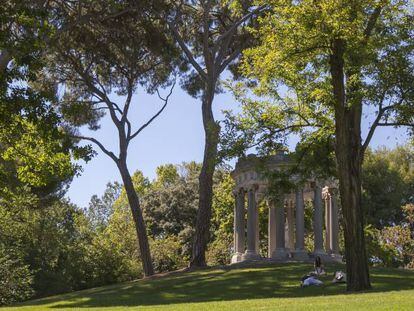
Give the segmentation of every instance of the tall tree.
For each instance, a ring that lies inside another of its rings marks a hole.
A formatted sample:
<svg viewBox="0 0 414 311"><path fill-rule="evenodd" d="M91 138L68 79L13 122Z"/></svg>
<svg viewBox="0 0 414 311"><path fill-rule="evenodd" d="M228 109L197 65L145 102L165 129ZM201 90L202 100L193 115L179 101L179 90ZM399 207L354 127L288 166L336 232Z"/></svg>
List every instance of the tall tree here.
<svg viewBox="0 0 414 311"><path fill-rule="evenodd" d="M202 101L201 106L205 140L203 163L199 178L199 206L197 214L196 229L190 266L206 266L205 253L209 237L212 208L213 186L213 176L217 161L217 153L220 131L220 126L213 115L213 104L214 98L220 87L220 75L240 58L241 53L250 43L250 36L247 30L247 26L252 24L263 7L255 7L251 1L225 1L201 0L199 1L178 1L176 6L171 9L167 17L169 29L182 52L184 60L193 70L187 71L189 67L183 66L183 70L189 72L185 77L182 84L189 94L195 97L201 96Z"/></svg>
<svg viewBox="0 0 414 311"><path fill-rule="evenodd" d="M118 152L109 150L104 144L95 138L82 135L74 132L72 136L78 140L84 140L96 144L102 152L114 161L120 172L135 225L145 277L154 274L146 230L138 195L134 187L127 160L129 144L165 110L174 85L170 78L174 65L174 47L163 32L159 21L155 21L151 15L149 9L153 3L149 1L140 1L138 11L126 13L127 1L114 3L102 0L89 2L79 1L61 6L62 18L59 23L63 29L68 25L75 25L68 31L61 31L53 42L55 52L50 61L47 74L49 80L53 79L65 87L57 104L68 125L75 127L86 125L92 130L97 130L99 120L107 111L115 129L115 134L118 140ZM130 107L138 102L133 95L140 86L149 93L157 93L163 103L160 109L144 124L134 129L129 117ZM173 85L166 98L161 96L157 89ZM119 100L115 101L111 95L118 95Z"/></svg>
<svg viewBox="0 0 414 311"><path fill-rule="evenodd" d="M412 134L414 122L414 46L412 6L409 1L341 1L327 0L319 1L305 0L301 1L276 0L265 2L272 8L260 22L260 27L254 32L260 44L246 53L243 72L260 84L261 92L274 100L289 112L293 111L288 107L296 107L290 121L299 121L299 127L307 127L310 133L323 133L324 129L332 132L344 221L347 270L347 289L356 291L370 288L369 275L363 228L363 212L361 206L361 169L365 152L378 126L407 126ZM364 140L361 136L361 127L363 114L371 115L372 121ZM289 125L282 130L289 131L293 128ZM281 134L277 129L269 135ZM318 140L319 136L314 134L313 139Z"/></svg>
<svg viewBox="0 0 414 311"><path fill-rule="evenodd" d="M27 187L45 203L45 199L49 200L62 195L73 175L77 171L77 166L71 164L70 150L77 156L88 156L87 150L74 147L69 140L60 129L60 120L58 115L52 107L54 92L36 88L36 76L44 65L45 60L43 51L46 46L44 38L55 29L49 22L54 14L48 11L48 1L40 0L30 2L18 0L7 0L2 3L2 9L0 13L0 162L1 171L0 178L0 196L2 200L13 192L20 192L22 187Z"/></svg>

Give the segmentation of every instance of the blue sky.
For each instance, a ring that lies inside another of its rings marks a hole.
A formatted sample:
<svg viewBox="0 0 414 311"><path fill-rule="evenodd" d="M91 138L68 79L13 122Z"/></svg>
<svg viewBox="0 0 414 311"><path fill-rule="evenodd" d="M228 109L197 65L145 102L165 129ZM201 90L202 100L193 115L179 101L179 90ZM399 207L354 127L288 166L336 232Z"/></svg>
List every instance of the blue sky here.
<svg viewBox="0 0 414 311"><path fill-rule="evenodd" d="M128 162L130 171L140 170L151 179L155 177L156 166L167 163L177 164L194 160L201 163L203 157L204 139L204 134L202 126L200 101L189 96L177 85L166 109L161 116L157 119L138 136L130 146ZM121 180L118 170L114 162L99 150L94 148L99 154L88 163L80 162L83 168L82 174L74 179L67 194L71 201L81 207L87 207L91 196L95 194L99 195L103 194L107 183ZM149 118L161 107L162 103L155 95L149 95L139 92L135 97L130 113L131 122L138 127ZM392 128L379 128L372 140L371 147L386 146L390 147L404 143L406 139L405 130L401 129L397 130ZM112 150L116 151L117 139L115 129L108 117L104 117L101 122L102 126L100 130L92 133L86 129L81 129L82 134L96 137ZM214 102L214 111L217 119L222 119L222 110L239 110L239 105L229 93L217 95ZM366 132L369 122L369 118L364 120L363 131Z"/></svg>

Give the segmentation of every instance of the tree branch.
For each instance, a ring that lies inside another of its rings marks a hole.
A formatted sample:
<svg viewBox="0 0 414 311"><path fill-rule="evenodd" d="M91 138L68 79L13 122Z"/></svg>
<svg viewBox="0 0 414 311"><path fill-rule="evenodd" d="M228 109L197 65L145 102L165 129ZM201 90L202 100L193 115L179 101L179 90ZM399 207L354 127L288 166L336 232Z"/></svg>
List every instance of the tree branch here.
<svg viewBox="0 0 414 311"><path fill-rule="evenodd" d="M197 62L189 49L186 45L183 39L175 27L171 22L167 22L170 29L171 30L174 37L177 41L177 42L185 54L188 60L199 74L204 81L207 81L207 75L205 72Z"/></svg>
<svg viewBox="0 0 414 311"><path fill-rule="evenodd" d="M217 39L216 44L220 41L231 35L237 28L239 26L252 16L257 13L259 13L267 7L267 5L263 5L258 7L251 12L248 13L241 18L236 22L223 34L218 38Z"/></svg>
<svg viewBox="0 0 414 311"><path fill-rule="evenodd" d="M243 47L239 47L233 51L224 61L220 66L219 71L220 73L224 71L230 63L236 59L241 53L243 49Z"/></svg>
<svg viewBox="0 0 414 311"><path fill-rule="evenodd" d="M174 82L170 90L168 95L164 98L160 96L158 89L157 92L158 96L163 102L164 100L164 104L159 111L144 124L134 133L131 135L127 136L127 141L128 143L133 139L149 125L164 111L169 101L170 96L171 96L176 83L176 80L174 80Z"/></svg>
<svg viewBox="0 0 414 311"><path fill-rule="evenodd" d="M94 143L107 155L116 163L118 163L119 159L116 157L114 153L105 148L105 146L100 142L96 139L92 137L83 136L79 135L71 135L71 137L75 139L86 140Z"/></svg>
<svg viewBox="0 0 414 311"><path fill-rule="evenodd" d="M380 108L376 118L370 128L366 138L362 146L362 154L364 154L375 132L375 130L379 124L380 121L385 111L385 110Z"/></svg>
<svg viewBox="0 0 414 311"><path fill-rule="evenodd" d="M120 125L120 121L116 115L115 111L119 111L122 116L122 110L114 103L110 100L106 93L105 89L98 79L95 79L92 77L85 71L81 61L72 54L68 54L60 49L59 51L63 57L70 61L75 71L82 78L82 82L84 82L94 94L106 104L109 109L111 118L115 125L116 125L118 129ZM98 84L102 89L101 91L95 86L94 82Z"/></svg>
<svg viewBox="0 0 414 311"><path fill-rule="evenodd" d="M367 42L372 33L372 32L375 27L377 21L381 13L382 9L382 7L378 5L374 10L369 19L366 27L364 31L364 41Z"/></svg>
<svg viewBox="0 0 414 311"><path fill-rule="evenodd" d="M404 122L386 122L382 123L378 123L378 126L391 126L398 127L396 126L413 127L414 129L414 123Z"/></svg>
<svg viewBox="0 0 414 311"><path fill-rule="evenodd" d="M213 61L212 59L213 57L209 47L209 34L210 20L210 16L211 0L205 0L207 1L203 1L203 53L207 69L207 73L208 71L213 65Z"/></svg>
<svg viewBox="0 0 414 311"><path fill-rule="evenodd" d="M128 88L128 92L124 107L123 111L122 112L121 123L124 123L127 119L128 113L132 98L132 92L133 88L131 84L129 82Z"/></svg>

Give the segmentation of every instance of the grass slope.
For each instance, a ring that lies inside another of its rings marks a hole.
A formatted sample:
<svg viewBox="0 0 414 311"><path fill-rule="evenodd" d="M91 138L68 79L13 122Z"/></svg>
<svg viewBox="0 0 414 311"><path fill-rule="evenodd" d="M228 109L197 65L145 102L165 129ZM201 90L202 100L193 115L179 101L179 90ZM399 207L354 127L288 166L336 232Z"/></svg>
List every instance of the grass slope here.
<svg viewBox="0 0 414 311"><path fill-rule="evenodd" d="M373 289L365 293L347 294L344 285L331 284L331 275L335 269L344 269L342 266L330 267L328 276L322 279L326 284L322 287L299 288L299 278L313 268L309 265L292 263L280 265L266 265L259 267L232 269L211 269L177 274L160 278L141 280L93 289L37 300L30 301L13 307L1 308L0 311L13 310L33 311L38 310L69 310L74 308L80 310L249 310L393 310L414 310L414 272L394 269L372 269L371 273Z"/></svg>

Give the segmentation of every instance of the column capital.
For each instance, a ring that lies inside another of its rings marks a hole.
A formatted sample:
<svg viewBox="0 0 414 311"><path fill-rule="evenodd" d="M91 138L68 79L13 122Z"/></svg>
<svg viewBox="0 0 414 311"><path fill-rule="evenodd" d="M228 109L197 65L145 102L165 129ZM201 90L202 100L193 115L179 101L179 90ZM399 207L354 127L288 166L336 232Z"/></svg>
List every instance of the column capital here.
<svg viewBox="0 0 414 311"><path fill-rule="evenodd" d="M318 179L313 179L315 180L311 180L309 183L310 188L314 190L317 188L321 188L322 189L324 183L323 181Z"/></svg>
<svg viewBox="0 0 414 311"><path fill-rule="evenodd" d="M234 196L237 196L239 194L245 193L245 189L242 187L236 187L232 192Z"/></svg>
<svg viewBox="0 0 414 311"><path fill-rule="evenodd" d="M259 185L257 184L251 184L246 187L247 189L247 191L256 191L259 187Z"/></svg>
<svg viewBox="0 0 414 311"><path fill-rule="evenodd" d="M329 188L330 187L326 186L322 188L322 198L325 200L329 199L331 195L330 194Z"/></svg>
<svg viewBox="0 0 414 311"><path fill-rule="evenodd" d="M322 193L323 199L328 199L337 195L338 191L339 190L335 187L332 187L326 186L322 189Z"/></svg>

